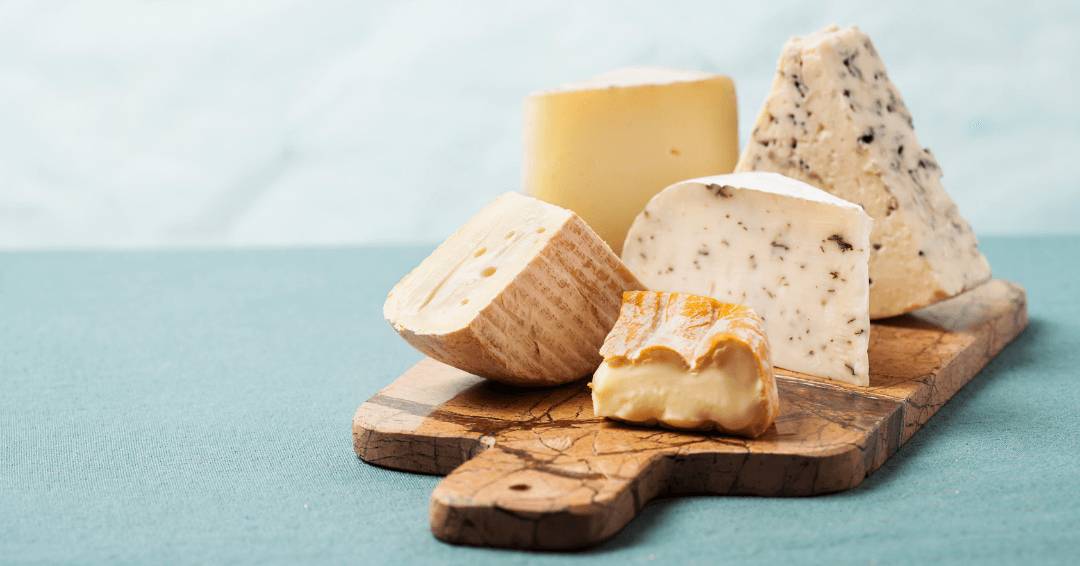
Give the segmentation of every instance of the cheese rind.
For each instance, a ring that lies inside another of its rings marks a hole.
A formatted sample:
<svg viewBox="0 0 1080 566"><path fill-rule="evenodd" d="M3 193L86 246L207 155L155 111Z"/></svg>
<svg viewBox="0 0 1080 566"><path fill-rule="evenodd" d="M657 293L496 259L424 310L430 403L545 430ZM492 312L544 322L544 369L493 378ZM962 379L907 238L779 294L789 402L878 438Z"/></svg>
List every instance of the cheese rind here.
<svg viewBox="0 0 1080 566"><path fill-rule="evenodd" d="M601 359L597 352L619 311L621 291L642 286L608 246L575 213L526 196L508 192L473 217L391 290L384 305L384 316L405 340L430 357L473 374L514 385L543 386L574 381L594 371Z"/></svg>
<svg viewBox="0 0 1080 566"><path fill-rule="evenodd" d="M605 361L595 372L591 386L595 415L641 424L660 424L675 428L712 430L752 437L762 434L774 421L779 407L776 385L770 362L768 342L760 319L750 308L719 302L712 298L676 293L634 291L624 293L620 316L601 349Z"/></svg>
<svg viewBox="0 0 1080 566"><path fill-rule="evenodd" d="M990 267L978 249L975 235L941 185L941 169L932 154L920 144L914 132L912 118L868 36L854 27L843 29L833 26L806 37L791 39L783 48L774 82L735 171L774 171L802 180L845 199L860 204L875 220L870 261L871 289L871 319L903 314L960 293L990 279Z"/></svg>
<svg viewBox="0 0 1080 566"><path fill-rule="evenodd" d="M722 301L749 305L763 318L772 348L773 364L786 369L859 385L868 385L869 284L868 279L869 237L873 220L859 207L801 182L773 173L751 172L701 178L674 184L653 198L631 226L622 255L624 262L649 289L711 296Z"/></svg>
<svg viewBox="0 0 1080 566"><path fill-rule="evenodd" d="M630 223L649 198L673 182L690 177L730 172L738 157L736 100L733 82L728 77L704 73L647 68L618 70L588 81L532 94L525 100L523 183L526 193L577 212L618 253Z"/></svg>

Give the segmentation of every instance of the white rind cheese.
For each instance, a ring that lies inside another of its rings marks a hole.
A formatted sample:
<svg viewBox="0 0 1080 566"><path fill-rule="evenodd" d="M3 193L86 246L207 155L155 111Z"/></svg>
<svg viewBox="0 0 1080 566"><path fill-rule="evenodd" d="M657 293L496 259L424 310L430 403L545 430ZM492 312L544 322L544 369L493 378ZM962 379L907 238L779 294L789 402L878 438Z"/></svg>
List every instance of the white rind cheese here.
<svg viewBox="0 0 1080 566"><path fill-rule="evenodd" d="M574 213L526 196L508 192L473 217L391 290L384 305L384 315L398 333L420 351L439 361L477 375L515 385L540 386L570 382L591 373L601 361L598 350L618 315L622 291L642 287L613 251Z"/></svg>
<svg viewBox="0 0 1080 566"><path fill-rule="evenodd" d="M734 84L729 77L698 72L653 68L632 68L610 72L590 80L532 94L525 100L523 179L524 192L578 213L618 253L630 224L649 198L673 182L698 176L731 172L738 158L737 114Z"/></svg>
<svg viewBox="0 0 1080 566"><path fill-rule="evenodd" d="M792 38L784 47L772 87L735 171L772 171L796 178L860 205L875 219L870 262L871 288L871 319L903 314L950 297L978 285L990 278L990 266L978 249L975 235L941 185L942 170L929 150L922 147L916 137L911 116L869 38L855 27L842 29L832 26L809 36Z"/></svg>
<svg viewBox="0 0 1080 566"><path fill-rule="evenodd" d="M862 208L796 180L772 173L750 172L694 179L672 185L653 198L632 225L623 248L623 260L648 289L710 296L725 302L750 305L764 320L776 367L859 385L868 385L869 293L868 262L872 221Z"/></svg>

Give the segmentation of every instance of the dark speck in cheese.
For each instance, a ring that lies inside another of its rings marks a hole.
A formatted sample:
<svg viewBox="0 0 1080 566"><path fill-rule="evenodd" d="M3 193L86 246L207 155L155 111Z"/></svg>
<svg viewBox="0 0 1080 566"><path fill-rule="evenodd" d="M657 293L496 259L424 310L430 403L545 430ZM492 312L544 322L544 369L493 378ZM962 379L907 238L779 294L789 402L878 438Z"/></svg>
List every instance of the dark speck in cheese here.
<svg viewBox="0 0 1080 566"><path fill-rule="evenodd" d="M845 240L840 234L834 234L829 236L828 240L836 243L836 244L842 252L846 252L850 250L854 249L854 246Z"/></svg>

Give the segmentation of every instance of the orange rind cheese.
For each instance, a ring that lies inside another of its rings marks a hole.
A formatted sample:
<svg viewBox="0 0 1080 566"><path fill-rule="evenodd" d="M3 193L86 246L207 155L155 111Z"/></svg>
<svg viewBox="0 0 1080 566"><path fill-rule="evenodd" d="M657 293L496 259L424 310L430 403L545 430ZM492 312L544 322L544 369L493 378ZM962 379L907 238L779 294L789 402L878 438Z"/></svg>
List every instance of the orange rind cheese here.
<svg viewBox="0 0 1080 566"><path fill-rule="evenodd" d="M779 409L777 390L762 320L751 308L697 295L648 291L628 291L623 293L620 315L600 350L604 361L594 374L592 392L595 413L599 416L640 424L657 424L679 429L712 430L749 437L759 436L773 424Z"/></svg>

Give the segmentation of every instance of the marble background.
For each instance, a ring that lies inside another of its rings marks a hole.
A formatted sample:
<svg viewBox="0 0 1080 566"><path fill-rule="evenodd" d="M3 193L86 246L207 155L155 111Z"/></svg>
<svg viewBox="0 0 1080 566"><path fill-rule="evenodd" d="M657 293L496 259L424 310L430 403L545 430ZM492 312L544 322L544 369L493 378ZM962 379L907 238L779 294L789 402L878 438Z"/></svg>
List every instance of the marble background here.
<svg viewBox="0 0 1080 566"><path fill-rule="evenodd" d="M856 24L870 33L914 114L921 141L934 149L944 168L946 186L980 234L1080 232L1080 191L1076 163L1080 154L1080 2L789 2L300 2L71 2L0 2L0 248L46 247L256 245L431 241L441 239L494 195L517 187L520 174L521 99L529 92L625 65L660 65L724 72L737 80L744 141L768 86L780 48L787 36L809 32L829 23Z"/></svg>

